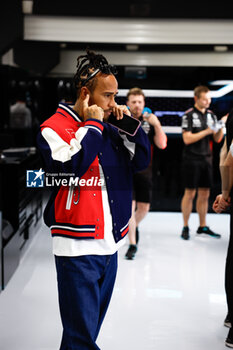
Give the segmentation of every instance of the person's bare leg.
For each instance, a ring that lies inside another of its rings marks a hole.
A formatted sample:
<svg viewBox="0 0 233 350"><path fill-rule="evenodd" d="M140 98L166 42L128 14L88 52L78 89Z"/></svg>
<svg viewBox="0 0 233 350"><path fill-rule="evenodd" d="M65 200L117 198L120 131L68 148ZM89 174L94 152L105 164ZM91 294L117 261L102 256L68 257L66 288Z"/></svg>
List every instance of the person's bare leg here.
<svg viewBox="0 0 233 350"><path fill-rule="evenodd" d="M198 188L198 191L196 205L196 210L199 216L200 227L202 227L206 226L206 217L208 210L208 201L210 193L210 190L207 188Z"/></svg>
<svg viewBox="0 0 233 350"><path fill-rule="evenodd" d="M137 202L137 208L135 214L136 227L138 226L140 222L141 222L148 212L150 208L150 203L141 202Z"/></svg>
<svg viewBox="0 0 233 350"><path fill-rule="evenodd" d="M193 205L193 201L196 194L196 190L194 189L185 189L185 190L181 203L181 209L183 216L183 218L184 226L188 226L188 223L190 215L192 211Z"/></svg>
<svg viewBox="0 0 233 350"><path fill-rule="evenodd" d="M134 199L132 202L132 213L131 217L129 221L129 231L128 233L129 243L133 245L136 245L136 221L135 214L136 202Z"/></svg>
<svg viewBox="0 0 233 350"><path fill-rule="evenodd" d="M208 235L215 238L221 238L221 235L212 231L206 224L206 217L208 210L208 201L210 193L210 189L208 188L199 188L198 191L198 193L196 205L196 209L199 215L200 226L197 231L197 234L203 234Z"/></svg>

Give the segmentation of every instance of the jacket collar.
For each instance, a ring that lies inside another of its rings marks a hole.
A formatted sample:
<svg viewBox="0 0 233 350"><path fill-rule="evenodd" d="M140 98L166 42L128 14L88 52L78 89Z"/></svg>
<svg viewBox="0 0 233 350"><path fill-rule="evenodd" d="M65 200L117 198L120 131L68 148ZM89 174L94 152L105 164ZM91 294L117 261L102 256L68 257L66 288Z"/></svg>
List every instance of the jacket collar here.
<svg viewBox="0 0 233 350"><path fill-rule="evenodd" d="M71 106L66 103L59 103L58 107L57 112L59 112L66 116L67 117L69 116L73 118L76 122L80 122L84 120L75 112Z"/></svg>

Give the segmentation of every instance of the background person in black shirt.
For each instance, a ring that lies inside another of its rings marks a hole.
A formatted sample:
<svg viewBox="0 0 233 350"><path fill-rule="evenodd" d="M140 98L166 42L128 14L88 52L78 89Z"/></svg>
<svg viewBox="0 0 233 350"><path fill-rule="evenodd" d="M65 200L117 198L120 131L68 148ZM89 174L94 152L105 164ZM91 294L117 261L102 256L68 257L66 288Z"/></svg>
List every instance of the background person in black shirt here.
<svg viewBox="0 0 233 350"><path fill-rule="evenodd" d="M212 135L214 142L221 142L223 135L223 131L222 127L224 124L219 123L213 112L208 109L211 102L210 90L205 86L197 86L194 90L194 107L189 109L182 117L182 133L184 144L185 144L183 152L183 165L184 185L185 189L181 204L181 208L183 216L184 225L182 230L181 237L186 240L190 239L189 232L188 221L192 211L193 203L197 191L196 210L199 215L200 226L197 230L197 235L206 235L218 238L222 237L210 230L208 226L206 226L206 216L208 209L208 201L210 192L210 188L212 184L212 156L209 142Z"/></svg>

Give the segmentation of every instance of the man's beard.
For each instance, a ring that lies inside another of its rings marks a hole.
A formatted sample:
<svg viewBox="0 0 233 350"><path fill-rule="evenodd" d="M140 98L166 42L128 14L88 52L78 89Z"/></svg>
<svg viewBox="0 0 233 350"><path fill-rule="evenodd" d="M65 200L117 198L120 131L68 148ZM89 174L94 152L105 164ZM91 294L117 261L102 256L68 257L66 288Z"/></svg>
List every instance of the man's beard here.
<svg viewBox="0 0 233 350"><path fill-rule="evenodd" d="M138 118L142 115L142 110L140 109L135 109L132 111L131 112L133 115L134 116Z"/></svg>

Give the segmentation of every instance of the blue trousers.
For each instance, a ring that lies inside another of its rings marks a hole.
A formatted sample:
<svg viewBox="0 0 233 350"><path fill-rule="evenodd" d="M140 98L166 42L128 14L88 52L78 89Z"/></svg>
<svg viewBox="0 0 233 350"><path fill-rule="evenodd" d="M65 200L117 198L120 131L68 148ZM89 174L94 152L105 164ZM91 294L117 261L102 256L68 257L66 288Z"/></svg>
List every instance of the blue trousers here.
<svg viewBox="0 0 233 350"><path fill-rule="evenodd" d="M77 257L63 257L55 256L55 260L57 273L58 289L59 304L61 317L63 328L63 332L60 350L96 350L100 348L96 345L96 340L110 301L115 281L117 270L117 252L116 254L103 256L93 255L89 255Z"/></svg>

